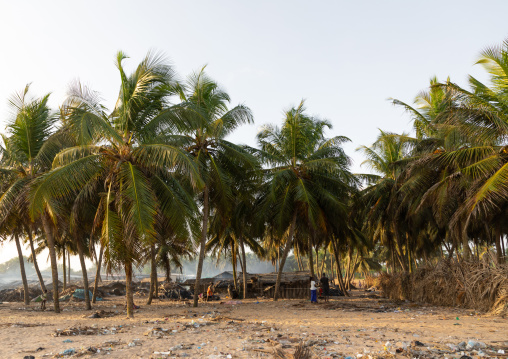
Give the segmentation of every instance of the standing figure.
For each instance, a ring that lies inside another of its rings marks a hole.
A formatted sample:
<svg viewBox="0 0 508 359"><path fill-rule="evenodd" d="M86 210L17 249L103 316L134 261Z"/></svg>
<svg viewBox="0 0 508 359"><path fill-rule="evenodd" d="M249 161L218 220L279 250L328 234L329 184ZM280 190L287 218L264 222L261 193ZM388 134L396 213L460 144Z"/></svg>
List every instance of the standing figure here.
<svg viewBox="0 0 508 359"><path fill-rule="evenodd" d="M311 283L311 289L310 287L311 293L311 303L317 303L317 289L315 285L316 284L313 278L314 277L310 277Z"/></svg>
<svg viewBox="0 0 508 359"><path fill-rule="evenodd" d="M210 284L207 289L207 296L206 301L208 302L211 298L212 300L213 293L212 284Z"/></svg>
<svg viewBox="0 0 508 359"><path fill-rule="evenodd" d="M44 311L45 311L46 307L47 295L47 289L45 289L43 293L41 295L41 300L42 298L41 305L41 310Z"/></svg>
<svg viewBox="0 0 508 359"><path fill-rule="evenodd" d="M330 287L329 286L329 280L326 275L326 273L323 273L321 279L320 278L321 287L323 290L323 295L325 299L325 302L328 301Z"/></svg>

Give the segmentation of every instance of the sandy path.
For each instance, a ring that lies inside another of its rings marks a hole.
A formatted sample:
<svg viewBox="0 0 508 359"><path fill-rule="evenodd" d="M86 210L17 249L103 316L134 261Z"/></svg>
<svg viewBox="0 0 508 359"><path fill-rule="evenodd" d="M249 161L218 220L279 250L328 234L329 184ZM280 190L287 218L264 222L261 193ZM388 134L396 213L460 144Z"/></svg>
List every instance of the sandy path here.
<svg viewBox="0 0 508 359"><path fill-rule="evenodd" d="M265 300L248 300L236 305L213 303L206 303L195 309L181 303L157 301L151 306L144 305L145 298L137 298L135 302L143 307L135 313L135 319L126 320L120 299L103 301L94 306L94 310L103 310L110 313L111 317L96 319L87 318L92 312L83 311L81 303L64 304L64 311L59 316L50 311L40 312L34 304L26 309L19 303L0 303L0 335L3 340L0 349L0 358L22 358L26 355L32 355L38 358L51 358L67 349L73 349L84 358L99 357L106 354L110 358L227 358L229 354L233 358L271 358L270 353L275 345L290 351L302 341L309 345L318 358L338 358L363 353L366 357L389 356L398 348L403 348L416 340L426 345L415 349L427 352L426 346L432 349L424 357L445 357L450 350L447 344L458 344L463 341L474 340L480 341L497 350L508 347L508 319L477 314L473 311L417 305L410 303L397 303L381 298L360 298L365 293L356 291L352 298L339 298L316 305L300 300L287 300L276 302ZM52 336L58 329L62 329L90 327L94 330L100 330L102 335ZM85 352L89 347L101 350L97 353ZM407 352L403 352L395 357L411 357ZM36 326L24 327L14 323L22 323ZM171 351L170 355L154 354ZM448 358L462 356L457 353Z"/></svg>

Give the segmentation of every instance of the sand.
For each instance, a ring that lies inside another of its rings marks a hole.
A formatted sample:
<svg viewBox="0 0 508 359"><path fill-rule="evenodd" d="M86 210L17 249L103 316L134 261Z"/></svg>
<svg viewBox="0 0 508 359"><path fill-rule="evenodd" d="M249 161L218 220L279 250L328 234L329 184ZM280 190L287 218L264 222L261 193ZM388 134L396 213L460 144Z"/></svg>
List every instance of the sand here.
<svg viewBox="0 0 508 359"><path fill-rule="evenodd" d="M64 303L61 315L51 311L41 312L35 303L26 308L20 303L0 303L0 333L3 340L0 349L0 358L21 358L31 354L36 358L53 358L68 349L74 349L76 354L67 357L95 358L105 355L109 358L271 358L275 346L292 353L300 341L306 343L318 358L340 358L362 354L366 357L411 357L407 350L397 355L395 350L407 348L419 351L426 357L461 357L460 353L453 354L448 344L457 345L463 341L474 340L484 342L489 347L483 351L489 353L508 347L508 320L467 310L418 305L413 303L397 303L363 291L354 291L351 298L340 297L314 305L304 300L242 300L240 305L215 302L201 304L199 308L193 308L183 303L157 300L150 306L145 305L146 298L136 297L135 302L142 307L135 311L135 319L126 319L122 298L110 299L96 304L93 311L84 311L82 303ZM89 329L90 335L54 336L70 328ZM108 318L87 318L97 310L105 311ZM423 347L415 346L415 341L422 342Z"/></svg>

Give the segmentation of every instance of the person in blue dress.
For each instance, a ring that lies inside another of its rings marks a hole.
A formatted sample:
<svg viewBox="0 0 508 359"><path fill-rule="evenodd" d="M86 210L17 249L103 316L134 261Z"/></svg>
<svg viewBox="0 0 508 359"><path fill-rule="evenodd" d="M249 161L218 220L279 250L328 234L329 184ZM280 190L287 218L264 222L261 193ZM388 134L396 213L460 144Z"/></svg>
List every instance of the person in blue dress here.
<svg viewBox="0 0 508 359"><path fill-rule="evenodd" d="M311 303L317 303L317 292L316 283L313 278L314 277L310 277L311 283L311 289L310 287L311 293Z"/></svg>

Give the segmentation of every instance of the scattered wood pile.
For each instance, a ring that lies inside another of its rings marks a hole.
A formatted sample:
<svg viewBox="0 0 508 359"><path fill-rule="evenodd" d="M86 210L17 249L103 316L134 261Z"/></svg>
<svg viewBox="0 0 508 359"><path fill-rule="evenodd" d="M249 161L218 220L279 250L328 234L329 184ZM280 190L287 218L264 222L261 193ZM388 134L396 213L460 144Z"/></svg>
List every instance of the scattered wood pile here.
<svg viewBox="0 0 508 359"><path fill-rule="evenodd" d="M125 289L125 281L117 280L113 281L104 281L98 288L97 296L102 298L106 296L124 296L126 292ZM23 285L19 287L0 290L0 302L23 302L24 298L24 292ZM59 295L62 300L70 300L76 289L83 289L82 282L76 282L78 283L69 284L64 292L62 289L63 285L59 283L60 292ZM144 293L148 293L149 283L141 282L133 282L133 288L134 292ZM31 300L36 298L43 293L38 284L29 285L29 296ZM47 283L46 286L48 290L48 301L52 301L53 297L51 283ZM89 290L93 293L93 281L89 285Z"/></svg>
<svg viewBox="0 0 508 359"><path fill-rule="evenodd" d="M437 266L418 268L413 274L405 273L399 273L392 275L384 274L379 277L379 284L387 297L392 299L409 300L436 305L470 308L486 312L490 311L497 315L508 315L508 264L497 265L491 258L485 258L480 261L468 261L446 260L439 262Z"/></svg>

